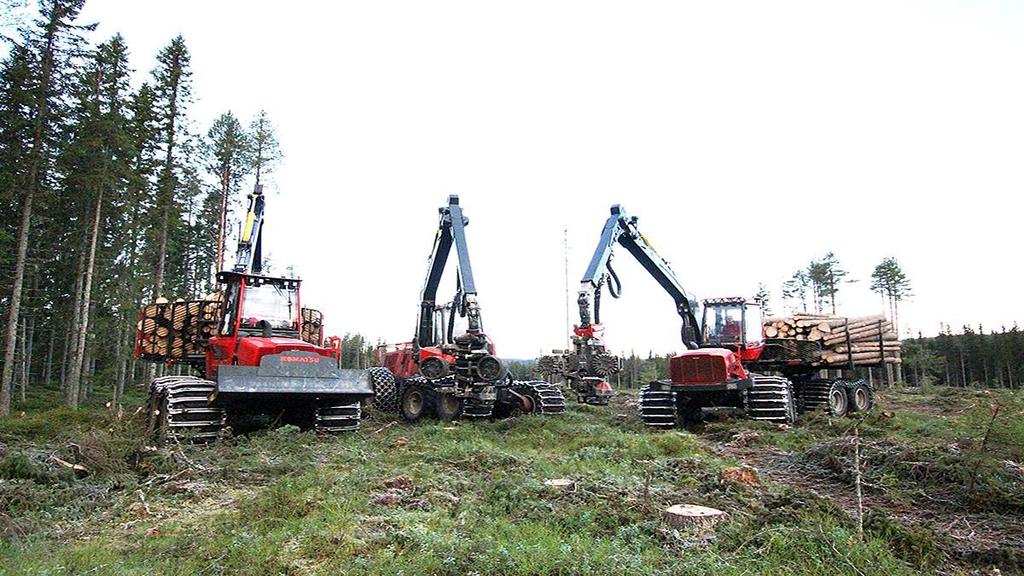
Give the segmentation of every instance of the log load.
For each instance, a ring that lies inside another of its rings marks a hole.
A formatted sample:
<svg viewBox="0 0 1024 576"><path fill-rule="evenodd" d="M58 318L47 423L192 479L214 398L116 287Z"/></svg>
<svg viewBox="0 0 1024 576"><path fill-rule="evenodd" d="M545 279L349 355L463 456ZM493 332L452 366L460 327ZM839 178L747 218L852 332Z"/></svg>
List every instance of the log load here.
<svg viewBox="0 0 1024 576"><path fill-rule="evenodd" d="M882 315L851 318L822 314L798 313L788 317L771 317L764 320L763 333L766 339L779 339L817 342L821 347L820 359L815 363L824 367L850 365L877 365L883 363L901 363L901 345L890 321Z"/></svg>
<svg viewBox="0 0 1024 576"><path fill-rule="evenodd" d="M219 293L206 296L203 300L179 301L170 302L162 298L153 303L143 306L137 328L137 348L139 356L144 359L158 361L171 360L182 360L204 355L209 348L208 339L216 334L223 312L222 298Z"/></svg>
<svg viewBox="0 0 1024 576"><path fill-rule="evenodd" d="M300 339L308 343L318 346L322 346L323 336L323 316L321 312L317 310L308 308L302 308L301 312L302 322L300 335Z"/></svg>

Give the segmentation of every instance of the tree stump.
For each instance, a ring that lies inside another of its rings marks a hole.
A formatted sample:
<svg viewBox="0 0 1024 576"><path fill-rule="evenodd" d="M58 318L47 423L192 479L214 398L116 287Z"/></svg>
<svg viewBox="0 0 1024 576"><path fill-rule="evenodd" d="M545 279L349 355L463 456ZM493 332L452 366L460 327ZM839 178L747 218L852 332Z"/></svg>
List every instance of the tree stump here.
<svg viewBox="0 0 1024 576"><path fill-rule="evenodd" d="M728 518L728 513L712 508L696 505L682 505L678 504L670 507L663 512L663 518L665 522L676 528L685 528L700 531L708 531L720 522Z"/></svg>
<svg viewBox="0 0 1024 576"><path fill-rule="evenodd" d="M544 481L544 485L548 487L554 488L558 490L564 491L571 490L575 485L573 481L568 479L561 478L557 479L549 479Z"/></svg>

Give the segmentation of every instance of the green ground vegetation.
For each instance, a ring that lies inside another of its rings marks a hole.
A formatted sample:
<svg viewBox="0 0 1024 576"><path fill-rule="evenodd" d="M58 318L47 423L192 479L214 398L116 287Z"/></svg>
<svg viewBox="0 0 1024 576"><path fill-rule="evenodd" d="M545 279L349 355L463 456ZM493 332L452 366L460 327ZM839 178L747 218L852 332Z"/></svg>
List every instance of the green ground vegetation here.
<svg viewBox="0 0 1024 576"><path fill-rule="evenodd" d="M936 526L960 518L1019 518L1024 500L1022 397L1009 392L947 391L886 393L875 411L858 425L866 506L863 538L850 505L853 489L851 420L812 416L792 430L727 418L690 431L650 432L634 418L635 398L624 393L608 408L572 406L566 415L487 422L401 424L376 415L365 420L361 432L325 438L287 426L223 440L211 446L149 446L134 407L119 414L97 404L75 411L54 408L46 390L22 412L0 422L0 574L757 574L984 573L994 565L1009 573L1024 567L1019 536L1010 525L976 546L966 546ZM674 503L694 503L726 510L731 517L711 532L677 531L661 521L661 510ZM545 479L568 478L576 484L568 491L545 486ZM907 509L942 512L937 522ZM56 460L85 467L77 471Z"/></svg>

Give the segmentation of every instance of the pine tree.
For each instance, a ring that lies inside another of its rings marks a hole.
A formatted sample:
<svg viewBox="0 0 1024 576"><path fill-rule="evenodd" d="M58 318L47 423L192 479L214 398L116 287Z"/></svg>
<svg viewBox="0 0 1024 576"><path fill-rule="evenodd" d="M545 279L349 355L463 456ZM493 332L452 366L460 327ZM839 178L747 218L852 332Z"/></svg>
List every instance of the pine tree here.
<svg viewBox="0 0 1024 576"><path fill-rule="evenodd" d="M875 268L871 276L872 280L871 289L887 299L894 325L898 334L899 322L899 303L911 295L911 284L896 259L892 257L886 257Z"/></svg>
<svg viewBox="0 0 1024 576"><path fill-rule="evenodd" d="M828 252L822 259L816 262L812 263L812 267L817 266L820 270L818 282L822 300L830 304L832 313L836 315L836 297L839 291L841 284L846 283L854 282L854 280L847 280L848 272L842 269L838 260L832 252Z"/></svg>
<svg viewBox="0 0 1024 576"><path fill-rule="evenodd" d="M807 313L807 292L811 285L810 280L807 274L804 270L797 270L790 279L783 284L782 289L782 296L785 301L790 303L790 308L794 310L800 309ZM798 302L799 306L793 305Z"/></svg>

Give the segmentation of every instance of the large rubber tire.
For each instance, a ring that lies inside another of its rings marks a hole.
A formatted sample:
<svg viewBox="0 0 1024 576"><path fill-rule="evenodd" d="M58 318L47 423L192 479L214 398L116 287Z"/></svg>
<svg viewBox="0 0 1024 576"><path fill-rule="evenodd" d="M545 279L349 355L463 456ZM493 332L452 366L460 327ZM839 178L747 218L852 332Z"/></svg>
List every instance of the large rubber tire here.
<svg viewBox="0 0 1024 576"><path fill-rule="evenodd" d="M845 382L837 379L831 386L828 393L827 407L830 414L835 417L845 417L850 410L850 394Z"/></svg>
<svg viewBox="0 0 1024 576"><path fill-rule="evenodd" d="M443 421L451 421L456 419L461 415L463 405L462 400L450 393L437 393L436 402L436 410L438 418Z"/></svg>
<svg viewBox="0 0 1024 576"><path fill-rule="evenodd" d="M799 408L802 413L824 407L833 417L842 417L855 410L852 404L856 382L864 382L862 381L848 382L841 379L823 379L818 378L805 381L799 388Z"/></svg>
<svg viewBox="0 0 1024 576"><path fill-rule="evenodd" d="M872 389L867 383L862 380L856 380L847 384L850 412L868 412L873 408L874 402Z"/></svg>
<svg viewBox="0 0 1024 576"><path fill-rule="evenodd" d="M792 425L796 420L796 406L793 393L792 383L785 377L777 376L752 375L753 386L744 392L743 397L744 409L748 418L755 420Z"/></svg>
<svg viewBox="0 0 1024 576"><path fill-rule="evenodd" d="M382 367L373 367L369 369L371 381L374 391L373 404L374 408L382 412L391 413L397 412L399 408L399 399L397 382L394 376L388 368Z"/></svg>
<svg viewBox="0 0 1024 576"><path fill-rule="evenodd" d="M678 411L675 394L671 389L653 389L648 385L644 385L640 391L639 410L640 418L646 426L658 429L668 429L675 428L678 423Z"/></svg>
<svg viewBox="0 0 1024 576"><path fill-rule="evenodd" d="M399 409L402 416L406 421L411 423L419 420L428 414L430 410L429 391L423 387L415 383L407 383L402 392Z"/></svg>

